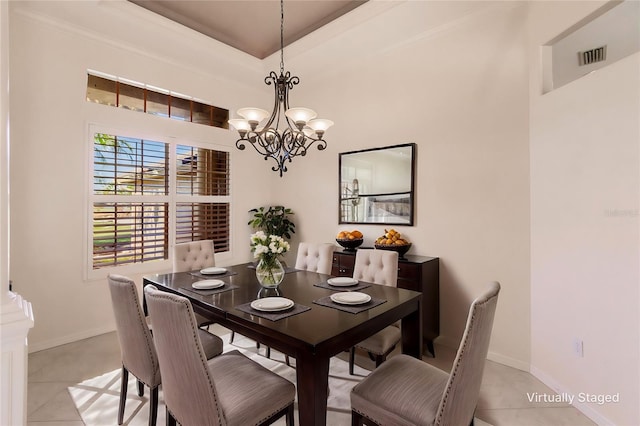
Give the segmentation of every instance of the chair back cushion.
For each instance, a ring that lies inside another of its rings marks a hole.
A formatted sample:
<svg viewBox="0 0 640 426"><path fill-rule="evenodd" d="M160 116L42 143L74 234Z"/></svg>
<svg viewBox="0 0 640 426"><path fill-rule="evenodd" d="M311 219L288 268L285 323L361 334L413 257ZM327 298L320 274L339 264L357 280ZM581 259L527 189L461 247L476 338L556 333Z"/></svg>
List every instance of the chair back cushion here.
<svg viewBox="0 0 640 426"><path fill-rule="evenodd" d="M436 416L436 423L441 425L468 424L473 417L477 403L487 355L500 286L498 282L492 282L484 293L474 300L470 308L465 330L439 407Z"/></svg>
<svg viewBox="0 0 640 426"><path fill-rule="evenodd" d="M173 261L173 272L186 272L205 268L215 266L214 245L213 240L202 240L200 241L196 241L177 244L174 246Z"/></svg>
<svg viewBox="0 0 640 426"><path fill-rule="evenodd" d="M295 268L329 275L331 273L333 258L332 260L335 245L330 243L318 243L300 242L298 246Z"/></svg>
<svg viewBox="0 0 640 426"><path fill-rule="evenodd" d="M355 265L354 266L353 278L359 280L384 285L397 287L398 265L398 253L394 251L375 249L358 249L356 253Z"/></svg>
<svg viewBox="0 0 640 426"><path fill-rule="evenodd" d="M198 337L197 326L191 304L186 298L166 292L160 291L152 285L146 285L145 290L146 301L154 330L154 337L163 380L163 393L166 406L177 421L183 425L197 425L202 426L227 424L224 416L201 343Z"/></svg>
<svg viewBox="0 0 640 426"><path fill-rule="evenodd" d="M126 277L112 274L107 279L110 291L115 318L118 338L120 344L123 366L141 381L152 388L160 384L161 378L157 355L152 336L141 308L137 291L134 281Z"/></svg>

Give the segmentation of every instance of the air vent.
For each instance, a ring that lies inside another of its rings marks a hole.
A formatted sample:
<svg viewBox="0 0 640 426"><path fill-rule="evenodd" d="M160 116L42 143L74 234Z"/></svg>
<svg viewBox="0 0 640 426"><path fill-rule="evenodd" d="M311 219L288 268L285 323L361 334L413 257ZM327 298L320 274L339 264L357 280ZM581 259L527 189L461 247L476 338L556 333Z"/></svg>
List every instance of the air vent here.
<svg viewBox="0 0 640 426"><path fill-rule="evenodd" d="M606 60L606 45L601 47L596 48L586 51L582 52L578 52L579 65L582 66L604 61Z"/></svg>

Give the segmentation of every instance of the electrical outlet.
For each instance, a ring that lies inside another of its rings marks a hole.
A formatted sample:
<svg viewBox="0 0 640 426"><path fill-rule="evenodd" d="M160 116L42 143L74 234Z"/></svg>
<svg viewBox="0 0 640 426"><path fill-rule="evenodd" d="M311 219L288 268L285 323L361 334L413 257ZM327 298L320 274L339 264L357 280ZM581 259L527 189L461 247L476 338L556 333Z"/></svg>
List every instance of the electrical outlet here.
<svg viewBox="0 0 640 426"><path fill-rule="evenodd" d="M579 358L583 358L584 356L584 347L583 340L579 338L574 338L573 343L573 351L575 356Z"/></svg>

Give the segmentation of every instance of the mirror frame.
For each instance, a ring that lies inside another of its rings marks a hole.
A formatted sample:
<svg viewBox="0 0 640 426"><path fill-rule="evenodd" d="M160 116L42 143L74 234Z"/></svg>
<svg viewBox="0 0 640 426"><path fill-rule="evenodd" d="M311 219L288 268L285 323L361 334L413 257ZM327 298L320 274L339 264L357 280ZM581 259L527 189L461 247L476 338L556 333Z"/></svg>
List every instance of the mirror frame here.
<svg viewBox="0 0 640 426"><path fill-rule="evenodd" d="M398 225L413 226L415 219L415 184L416 162L416 143L406 143L397 145L373 148L339 153L338 203L338 224L365 224ZM391 219L371 220L344 220L342 212L343 201L355 198L353 197L343 198L343 191L344 189L342 181L343 169L342 171L343 160L345 156L351 156L363 153L369 153L375 151L382 151L400 148L404 148L409 146L411 158L410 161L411 165L410 178L410 190L406 192L375 194L358 194L358 200L368 197L393 196L394 195L408 194L409 202L409 208L408 221L399 221Z"/></svg>

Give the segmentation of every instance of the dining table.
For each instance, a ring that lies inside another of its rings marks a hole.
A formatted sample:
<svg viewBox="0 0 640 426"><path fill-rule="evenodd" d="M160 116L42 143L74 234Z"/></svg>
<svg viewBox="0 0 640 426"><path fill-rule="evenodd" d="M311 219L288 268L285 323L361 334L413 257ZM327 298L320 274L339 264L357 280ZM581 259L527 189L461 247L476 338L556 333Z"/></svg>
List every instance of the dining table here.
<svg viewBox="0 0 640 426"><path fill-rule="evenodd" d="M253 262L215 269L215 276L198 271L145 275L142 280L144 285L152 284L160 290L182 295L190 301L195 312L231 330L294 358L296 371L299 425L326 425L329 366L331 357L350 349L354 345L388 326L400 321L402 336L402 353L421 359L422 345L421 292L362 282L351 284L333 281L331 276L310 271L286 268L284 279L277 288L262 288L257 280ZM365 303L342 303L341 295L356 291L360 294L345 295L371 298ZM271 310L270 304L261 307L261 303L284 300L293 304L284 310ZM203 281L216 282L216 288L198 288ZM333 286L328 282L335 282L340 285ZM275 297L282 299L265 299Z"/></svg>

